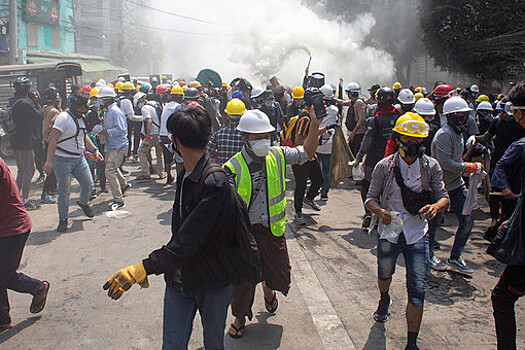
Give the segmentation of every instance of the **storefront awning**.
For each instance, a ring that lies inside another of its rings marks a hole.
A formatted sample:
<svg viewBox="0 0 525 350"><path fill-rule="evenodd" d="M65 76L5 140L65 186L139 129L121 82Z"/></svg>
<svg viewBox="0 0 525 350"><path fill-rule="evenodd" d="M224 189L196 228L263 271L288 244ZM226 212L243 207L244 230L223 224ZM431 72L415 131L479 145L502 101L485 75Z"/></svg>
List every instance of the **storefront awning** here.
<svg viewBox="0 0 525 350"><path fill-rule="evenodd" d="M99 72L114 71L120 73L127 72L127 69L118 66L109 61L110 60L96 59L69 58L68 58L67 61L70 62L75 62L80 64L83 72L90 73ZM52 57L47 57L27 55L27 60L32 63L54 63L63 62L64 60L58 58Z"/></svg>

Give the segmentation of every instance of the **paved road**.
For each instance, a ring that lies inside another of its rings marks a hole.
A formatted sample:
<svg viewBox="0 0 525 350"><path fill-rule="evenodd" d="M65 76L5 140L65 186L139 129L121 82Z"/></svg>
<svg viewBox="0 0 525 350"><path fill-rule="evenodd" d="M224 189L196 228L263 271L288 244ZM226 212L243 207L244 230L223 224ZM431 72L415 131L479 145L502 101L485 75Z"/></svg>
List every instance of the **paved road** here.
<svg viewBox="0 0 525 350"><path fill-rule="evenodd" d="M30 296L9 292L14 328L0 335L0 349L160 349L162 332L162 304L164 283L161 277L150 277L150 289L141 289L135 286L118 301L111 301L100 287L115 270L136 262L169 239L173 186L164 187L160 181L132 182L134 186L127 196L127 209L133 215L122 219L108 218L103 211L111 197L103 195L93 202L98 213L94 219L85 218L79 209L71 207L71 228L65 234L56 232L57 219L56 206L44 204L41 209L30 213L35 227L26 248L21 270L32 276L51 281L51 289L46 309L37 317L29 313ZM300 229L292 223L288 225L287 235L294 282L287 298L281 296L278 313L272 316L265 311L261 290L257 291L254 318L249 324L244 338L237 340L227 338L227 348L239 349L404 349L406 330L404 314L406 300L404 262L400 259L392 287L392 316L386 324L376 324L371 316L377 305L375 236L366 234L358 229L362 210L358 191L348 184L330 192L330 199L320 214L307 210L309 225ZM475 270L472 279L450 272L432 273L429 279L420 343L421 349L495 349L495 339L490 300L490 292L503 266L483 252L487 247L480 234L487 225L488 216L481 211L476 211L478 220L464 257ZM447 215L444 228L437 233L443 248L437 255L445 259L452 245L455 217ZM202 347L202 328L197 317L189 349ZM525 348L525 333L522 322L518 332L519 346ZM518 302L517 319L524 319L525 307ZM138 173L136 166L128 166L134 176ZM76 202L78 194L73 194L70 201ZM289 204L289 216L293 210Z"/></svg>

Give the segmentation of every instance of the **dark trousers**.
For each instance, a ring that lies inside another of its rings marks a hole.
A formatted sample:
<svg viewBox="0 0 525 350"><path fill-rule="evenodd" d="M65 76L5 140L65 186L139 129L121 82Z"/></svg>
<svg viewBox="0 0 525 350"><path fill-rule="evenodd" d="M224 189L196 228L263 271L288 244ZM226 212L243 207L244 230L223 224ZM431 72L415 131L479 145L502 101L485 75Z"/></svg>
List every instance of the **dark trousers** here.
<svg viewBox="0 0 525 350"><path fill-rule="evenodd" d="M46 154L43 147L41 138L37 140L34 140L33 149L35 166L40 176L44 175L43 168L44 162L45 164Z"/></svg>
<svg viewBox="0 0 525 350"><path fill-rule="evenodd" d="M28 293L35 296L43 292L45 285L42 281L37 280L20 273L16 272L19 267L26 241L28 237L29 233L7 237L0 237L0 325L9 324L11 321L9 314L10 309L7 292L7 288L22 293Z"/></svg>
<svg viewBox="0 0 525 350"><path fill-rule="evenodd" d="M360 148L361 144L365 134L363 132L362 134L358 134L354 136L354 137L350 143L349 146L351 150L353 155L355 156L358 152Z"/></svg>
<svg viewBox="0 0 525 350"><path fill-rule="evenodd" d="M310 179L311 183L310 187L306 195L306 198L312 200L316 197L323 183L323 177L320 165L318 159L311 161L309 161L302 165L293 165L292 168L296 182L296 186L294 194L294 206L296 212L302 212L303 202L305 195L307 184L307 180Z"/></svg>
<svg viewBox="0 0 525 350"><path fill-rule="evenodd" d="M516 204L516 200L512 200L506 199L502 196L490 195L489 199L490 213L492 219L500 219L502 222L509 219L511 215L514 210ZM501 208L501 214L499 213Z"/></svg>
<svg viewBox="0 0 525 350"><path fill-rule="evenodd" d="M142 122L128 121L128 132L127 137L129 142L128 145L128 151L127 156L129 157L130 156L132 151L133 151L133 155L137 155L138 148L140 144L141 138L141 132Z"/></svg>
<svg viewBox="0 0 525 350"><path fill-rule="evenodd" d="M105 173L106 164L106 160L105 159L101 162L97 162L96 165L96 169L99 180L99 185L101 190L105 190L106 188L106 182L107 184ZM100 143L99 150L105 157L103 158L106 158L105 149L105 145L101 144Z"/></svg>
<svg viewBox="0 0 525 350"><path fill-rule="evenodd" d="M42 192L42 194L48 194L53 191L53 192L57 190L57 181L56 176L54 172L54 170L52 170L50 174L47 175L44 181ZM45 154L47 159L47 144L45 148Z"/></svg>
<svg viewBox="0 0 525 350"><path fill-rule="evenodd" d="M525 266L507 266L501 275L499 280L493 291L491 296L496 329L498 350L516 350L516 331L515 308L515 304L518 299L525 294Z"/></svg>

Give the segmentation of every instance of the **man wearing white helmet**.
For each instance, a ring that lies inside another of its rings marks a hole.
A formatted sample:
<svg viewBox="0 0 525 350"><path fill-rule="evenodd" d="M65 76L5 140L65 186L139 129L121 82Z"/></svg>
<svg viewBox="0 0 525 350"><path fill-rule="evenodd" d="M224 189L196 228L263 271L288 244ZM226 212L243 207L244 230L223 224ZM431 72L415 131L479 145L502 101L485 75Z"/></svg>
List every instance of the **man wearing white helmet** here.
<svg viewBox="0 0 525 350"><path fill-rule="evenodd" d="M348 142L353 153L356 154L359 149L367 127L366 122L366 104L360 97L360 92L361 88L357 82L350 82L345 90L349 99L347 102L340 99L334 98L335 103L342 106L348 106L347 114L345 124L349 132L348 138Z"/></svg>
<svg viewBox="0 0 525 350"><path fill-rule="evenodd" d="M127 130L127 123L125 114L117 105L115 91L110 87L104 86L98 94L97 97L102 100L102 108L107 110L104 117L103 130L98 133L101 137L105 139L106 162L105 175L110 187L113 198L113 203L109 206L108 210L115 210L124 207L123 193L131 187L123 176L120 169L125 159L128 147Z"/></svg>
<svg viewBox="0 0 525 350"><path fill-rule="evenodd" d="M494 110L489 102L483 101L478 104L476 110L476 114L475 119L478 126L479 132L480 135L485 133L489 128L494 119L492 114Z"/></svg>
<svg viewBox="0 0 525 350"><path fill-rule="evenodd" d="M467 191L462 176L463 173L476 173L480 174L485 170L481 163L467 163L462 160L464 145L462 134L465 132L468 125L468 118L471 110L464 99L458 96L449 98L443 105L443 114L447 119L447 124L437 131L432 143L432 156L437 159L440 164L443 171L443 179L450 198L451 205L458 219L459 223L450 257L446 262L455 270L467 274L472 274L473 272L461 257L461 255L470 235L473 225L473 219L471 215L462 215L463 208L467 195Z"/></svg>
<svg viewBox="0 0 525 350"><path fill-rule="evenodd" d="M395 106L401 114L404 114L413 110L415 102L415 97L413 93L410 89L402 89L399 93L397 99L399 103L395 105Z"/></svg>
<svg viewBox="0 0 525 350"><path fill-rule="evenodd" d="M266 308L271 314L277 310L278 304L276 290L287 296L290 285L290 265L284 235L286 219L285 173L286 165L303 164L315 155L318 142L319 128L322 118L316 118L314 109L311 105L309 111L311 116L310 131L303 145L294 148L275 146L271 146L270 135L275 129L270 123L269 119L262 111L256 110L246 111L241 118L237 130L242 131L243 149L224 164L225 171L230 174L235 187L248 206L250 220L263 260L263 290ZM251 321L256 284L247 283L234 286L232 304L232 313L236 317L230 328L229 333L234 339L243 336L247 316Z"/></svg>

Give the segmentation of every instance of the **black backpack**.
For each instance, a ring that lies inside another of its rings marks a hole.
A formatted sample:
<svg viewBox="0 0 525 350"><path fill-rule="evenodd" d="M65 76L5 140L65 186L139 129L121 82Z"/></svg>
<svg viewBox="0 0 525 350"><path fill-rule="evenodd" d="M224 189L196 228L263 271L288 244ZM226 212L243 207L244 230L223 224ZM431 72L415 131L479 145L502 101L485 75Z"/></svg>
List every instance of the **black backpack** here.
<svg viewBox="0 0 525 350"><path fill-rule="evenodd" d="M148 101L146 104L151 106L154 107L158 118L158 122L154 121L154 118L150 119L152 120L152 124L159 128L160 129L161 116L162 116L163 111L163 107L160 102L154 101Z"/></svg>
<svg viewBox="0 0 525 350"><path fill-rule="evenodd" d="M0 111L0 126L8 136L12 136L16 133L17 127L13 119L13 110L14 108L20 100L18 100L12 105L8 106Z"/></svg>
<svg viewBox="0 0 525 350"><path fill-rule="evenodd" d="M262 281L263 266L261 253L258 247L251 225L246 204L235 188L231 186L231 190L235 199L236 211L235 224L234 231L236 243L234 247L225 247L230 253L230 267L229 265L230 277L233 284L252 283L258 283ZM227 173L216 162L209 162L203 170L201 179L205 179L211 174L215 172L220 172Z"/></svg>

